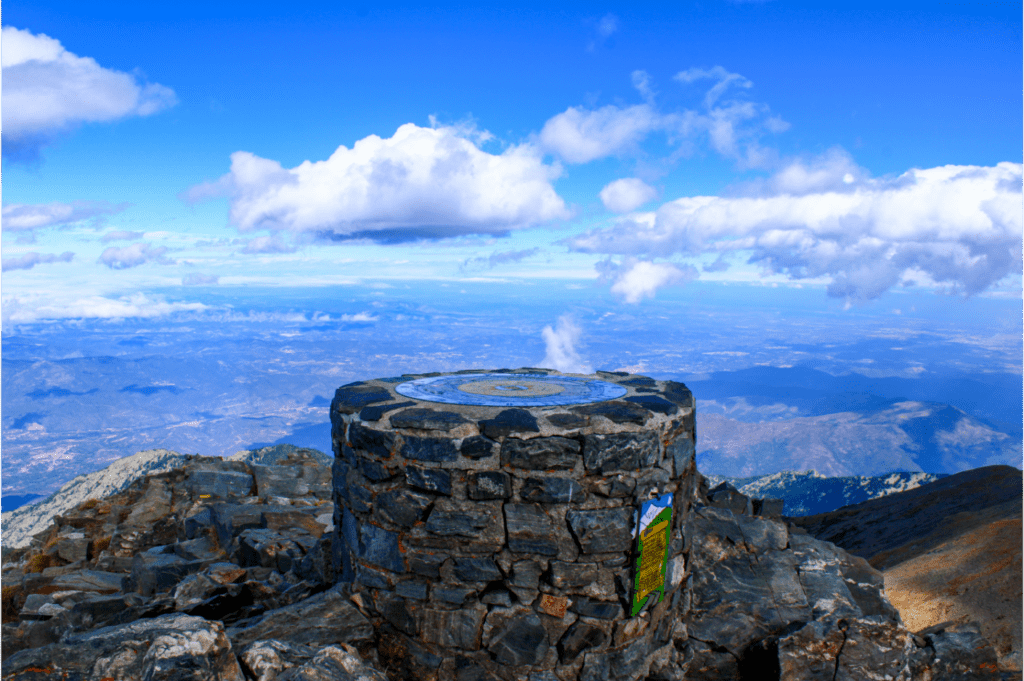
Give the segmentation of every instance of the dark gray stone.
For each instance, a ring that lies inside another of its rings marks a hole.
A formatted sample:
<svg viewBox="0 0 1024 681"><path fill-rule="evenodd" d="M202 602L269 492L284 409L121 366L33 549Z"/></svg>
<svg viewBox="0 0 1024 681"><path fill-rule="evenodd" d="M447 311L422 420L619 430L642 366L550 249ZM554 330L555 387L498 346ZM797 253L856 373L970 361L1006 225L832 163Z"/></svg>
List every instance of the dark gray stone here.
<svg viewBox="0 0 1024 681"><path fill-rule="evenodd" d="M477 592L471 588L446 585L435 585L431 590L434 599L456 605L462 605L469 596Z"/></svg>
<svg viewBox="0 0 1024 681"><path fill-rule="evenodd" d="M628 424L643 425L652 414L646 409L634 403L616 400L584 405L572 408L575 413L588 416L602 416L618 424Z"/></svg>
<svg viewBox="0 0 1024 681"><path fill-rule="evenodd" d="M487 612L486 606L478 605L454 610L425 608L422 623L423 638L428 643L449 648L460 648L471 651L479 650L482 625Z"/></svg>
<svg viewBox="0 0 1024 681"><path fill-rule="evenodd" d="M295 644L306 644L316 647L343 642L355 644L369 642L374 637L374 630L371 624L349 600L346 586L338 586L287 606L267 611L255 620L246 622L244 626L228 629L227 633L235 649L241 649L257 640L280 639Z"/></svg>
<svg viewBox="0 0 1024 681"><path fill-rule="evenodd" d="M579 677L579 681L604 681L611 678L620 679L636 679L643 675L648 664L647 658L650 648L647 637L641 636L624 648L606 653L594 652L586 652L585 661ZM696 676L707 681L719 678L708 676Z"/></svg>
<svg viewBox="0 0 1024 681"><path fill-rule="evenodd" d="M650 377L642 376L635 376L622 380L618 380L618 384L636 387L645 387L652 388L656 386L656 381Z"/></svg>
<svg viewBox="0 0 1024 681"><path fill-rule="evenodd" d="M478 459L489 457L494 453L494 447L496 443L488 438L481 436L473 436L464 439L460 447L460 453L467 458Z"/></svg>
<svg viewBox="0 0 1024 681"><path fill-rule="evenodd" d="M652 432L600 434L587 434L584 439L584 446L583 450L584 462L588 472L604 474L614 471L631 471L643 467L655 465L658 461L659 445L657 434Z"/></svg>
<svg viewBox="0 0 1024 681"><path fill-rule="evenodd" d="M281 681L388 681L388 677L365 662L356 654L349 650L336 645L331 645L317 650L315 656L306 663L288 670L285 674L275 677Z"/></svg>
<svg viewBox="0 0 1024 681"><path fill-rule="evenodd" d="M332 558L332 538L330 534L325 534L317 542L305 555L296 570L296 574L303 579L316 583L332 585L336 582L336 572Z"/></svg>
<svg viewBox="0 0 1024 681"><path fill-rule="evenodd" d="M501 459L503 464L518 468L537 470L570 470L575 467L580 451L580 445L576 440L554 436L523 440L515 438L506 438L501 445Z"/></svg>
<svg viewBox="0 0 1024 681"><path fill-rule="evenodd" d="M356 582L372 588L390 591L393 585L387 574L380 570L363 565L356 566Z"/></svg>
<svg viewBox="0 0 1024 681"><path fill-rule="evenodd" d="M469 474L467 482L467 491L469 498L476 500L505 499L511 497L511 479L508 473L491 471L484 471Z"/></svg>
<svg viewBox="0 0 1024 681"><path fill-rule="evenodd" d="M398 583L396 587L395 592L400 596L420 600L426 600L428 595L428 586L425 581L417 580L406 580Z"/></svg>
<svg viewBox="0 0 1024 681"><path fill-rule="evenodd" d="M406 466L406 481L412 487L429 492L451 496L451 475L448 471L441 469L431 469L412 466Z"/></svg>
<svg viewBox="0 0 1024 681"><path fill-rule="evenodd" d="M591 649L600 648L608 638L606 631L591 623L578 620L566 631L557 644L559 659L562 664L571 664L581 652Z"/></svg>
<svg viewBox="0 0 1024 681"><path fill-rule="evenodd" d="M546 415L546 419L553 425L559 428L566 429L574 429L584 427L587 423L587 419L579 414L567 413L558 413Z"/></svg>
<svg viewBox="0 0 1024 681"><path fill-rule="evenodd" d="M173 545L173 552L184 559L191 561L205 561L212 562L221 560L227 558L227 554L219 547L214 544L209 537L202 537L177 543Z"/></svg>
<svg viewBox="0 0 1024 681"><path fill-rule="evenodd" d="M338 388L332 401L331 408L332 413L352 414L370 404L389 401L394 399L393 395L386 389L382 387L354 384L349 385Z"/></svg>
<svg viewBox="0 0 1024 681"><path fill-rule="evenodd" d="M290 538L275 531L266 529L250 529L242 532L239 536L238 548L235 554L238 564L244 567L258 566L276 569L283 573L289 572L298 566L304 555L302 548Z"/></svg>
<svg viewBox="0 0 1024 681"><path fill-rule="evenodd" d="M542 506L534 504L515 504L509 503L504 505L504 509L509 549L514 552L521 553L534 553L546 556L556 556L559 551L558 543L554 537L552 521Z"/></svg>
<svg viewBox="0 0 1024 681"><path fill-rule="evenodd" d="M629 476L621 475L598 479L592 482L592 490L602 496L610 498L623 498L632 496L636 485L636 480Z"/></svg>
<svg viewBox="0 0 1024 681"><path fill-rule="evenodd" d="M213 522L211 510L209 507L203 507L192 515L185 518L183 524L186 539L192 539L203 534L206 530L212 526Z"/></svg>
<svg viewBox="0 0 1024 681"><path fill-rule="evenodd" d="M638 395L624 398L626 401L634 403L652 412L673 415L679 411L679 407L675 404L656 395Z"/></svg>
<svg viewBox="0 0 1024 681"><path fill-rule="evenodd" d="M505 534L499 505L495 502L481 502L462 505L453 503L444 504L439 500L430 512L424 527L429 534L446 538L442 545L451 546L451 537L458 537L472 541L462 541L461 545L464 550L474 550L474 546L479 548L500 546L504 542Z"/></svg>
<svg viewBox="0 0 1024 681"><path fill-rule="evenodd" d="M365 522L359 529L360 534L359 553L360 558L372 564L396 573L401 573L405 571L404 561L399 547L398 534Z"/></svg>
<svg viewBox="0 0 1024 681"><path fill-rule="evenodd" d="M468 582L477 582L501 580L503 576L496 563L491 558L481 557L463 557L455 557L454 575L461 581Z"/></svg>
<svg viewBox="0 0 1024 681"><path fill-rule="evenodd" d="M353 422L348 429L348 440L352 448L363 451L380 458L389 458L396 449L397 435L391 432L375 430Z"/></svg>
<svg viewBox="0 0 1024 681"><path fill-rule="evenodd" d="M693 441L688 434L682 434L665 447L666 457L673 461L675 477L682 477L687 469L694 464L694 457L695 453Z"/></svg>
<svg viewBox="0 0 1024 681"><path fill-rule="evenodd" d="M542 566L536 561L532 560L516 561L512 568L512 577L509 584L517 587L536 590L539 585L539 578L543 571Z"/></svg>
<svg viewBox="0 0 1024 681"><path fill-rule="evenodd" d="M262 522L261 515L262 509L253 505L225 504L217 504L210 507L213 525L219 542L222 547L230 546L233 538L246 529L256 529L261 527Z"/></svg>
<svg viewBox="0 0 1024 681"><path fill-rule="evenodd" d="M469 422L461 415L454 412L422 408L414 408L405 410L390 416L390 425L395 428L404 428L442 431L446 432Z"/></svg>
<svg viewBox="0 0 1024 681"><path fill-rule="evenodd" d="M539 616L533 613L528 613L510 620L505 626L492 640L488 649L499 664L513 666L534 665L539 663L548 652L547 632L542 623Z"/></svg>
<svg viewBox="0 0 1024 681"><path fill-rule="evenodd" d="M404 401L388 404L376 405L363 407L359 413L360 420L370 422L380 421L384 414L397 409L415 405L417 403L410 401Z"/></svg>
<svg viewBox="0 0 1024 681"><path fill-rule="evenodd" d="M630 551L632 546L632 533L631 529L633 510L627 506L620 508L585 510L570 509L566 515L571 532L576 539L582 552L587 554L621 552Z"/></svg>
<svg viewBox="0 0 1024 681"><path fill-rule="evenodd" d="M529 411L522 409L507 409L499 413L492 419L480 421L479 428L484 435L495 440L501 437L506 437L514 433L523 433L540 432L536 419Z"/></svg>
<svg viewBox="0 0 1024 681"><path fill-rule="evenodd" d="M435 580L440 579L439 568L448 557L446 554L416 553L408 553L409 568L411 571Z"/></svg>
<svg viewBox="0 0 1024 681"><path fill-rule="evenodd" d="M545 477L547 478L527 478L520 493L523 500L536 503L580 503L585 500L586 494L582 486L575 480L568 478Z"/></svg>
<svg viewBox="0 0 1024 681"><path fill-rule="evenodd" d="M723 488L721 485L708 493L708 499L711 506L732 511L733 513L750 515L752 512L752 506L749 498L731 487Z"/></svg>
<svg viewBox="0 0 1024 681"><path fill-rule="evenodd" d="M662 392L663 396L683 408L694 408L694 403L692 393L684 384L672 381L665 381Z"/></svg>
<svg viewBox="0 0 1024 681"><path fill-rule="evenodd" d="M600 601L591 599L586 597L579 596L574 598L571 606L571 610L581 616L608 620L621 618L623 614L622 606L616 602Z"/></svg>
<svg viewBox="0 0 1024 681"><path fill-rule="evenodd" d="M223 499L248 496L253 486L253 477L249 473L211 468L203 468L195 467L190 470L188 484L189 489L193 496L206 495Z"/></svg>
<svg viewBox="0 0 1024 681"><path fill-rule="evenodd" d="M401 631L411 636L416 636L419 629L418 619L407 607L405 599L401 596L382 591L377 593L375 600L375 607L386 620Z"/></svg>
<svg viewBox="0 0 1024 681"><path fill-rule="evenodd" d="M411 436L407 435L403 437L404 442L401 449L401 453L405 458L432 462L442 462L455 461L459 456L452 440L447 438L432 438Z"/></svg>
<svg viewBox="0 0 1024 681"><path fill-rule="evenodd" d="M755 515L770 518L780 518L784 509L784 500L771 498L763 499L752 499L753 510Z"/></svg>
<svg viewBox="0 0 1024 681"><path fill-rule="evenodd" d="M411 527L422 519L427 509L434 500L429 496L406 489L399 489L394 491L383 492L378 495L375 510L385 519L395 524L406 527Z"/></svg>
<svg viewBox="0 0 1024 681"><path fill-rule="evenodd" d="M389 467L379 462L359 454L357 457L359 470L365 478L373 482L381 482L395 477L398 473L398 467Z"/></svg>
<svg viewBox="0 0 1024 681"><path fill-rule="evenodd" d="M128 579L132 589L145 596L149 596L170 590L186 575L199 571L202 567L202 562L188 561L174 554L143 552L133 556L132 571Z"/></svg>
<svg viewBox="0 0 1024 681"><path fill-rule="evenodd" d="M512 602L510 592L505 589L495 589L484 592L480 597L481 602L488 605L495 605L503 607L511 607Z"/></svg>

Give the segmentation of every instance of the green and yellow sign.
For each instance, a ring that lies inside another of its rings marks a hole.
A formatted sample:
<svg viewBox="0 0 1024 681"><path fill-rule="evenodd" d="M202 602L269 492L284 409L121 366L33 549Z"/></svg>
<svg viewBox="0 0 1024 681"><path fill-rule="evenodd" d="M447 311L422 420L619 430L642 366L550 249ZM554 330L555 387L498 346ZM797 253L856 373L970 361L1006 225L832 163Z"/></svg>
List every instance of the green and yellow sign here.
<svg viewBox="0 0 1024 681"><path fill-rule="evenodd" d="M643 503L635 530L637 539L636 557L634 568L634 586L631 604L631 617L639 614L648 604L652 606L664 599L669 544L672 522L672 494L667 494Z"/></svg>

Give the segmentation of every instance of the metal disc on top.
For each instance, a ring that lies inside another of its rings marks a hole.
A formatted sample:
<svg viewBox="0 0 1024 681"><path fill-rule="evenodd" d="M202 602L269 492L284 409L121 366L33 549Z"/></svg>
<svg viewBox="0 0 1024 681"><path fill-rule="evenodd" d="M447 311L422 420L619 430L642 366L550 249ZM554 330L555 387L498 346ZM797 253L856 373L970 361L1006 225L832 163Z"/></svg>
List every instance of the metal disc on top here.
<svg viewBox="0 0 1024 681"><path fill-rule="evenodd" d="M512 374L487 373L437 376L410 381L396 385L395 390L401 395L419 400L442 403L487 406L552 406L589 403L619 398L626 394L626 387L597 379L563 375L529 374L518 373Z"/></svg>

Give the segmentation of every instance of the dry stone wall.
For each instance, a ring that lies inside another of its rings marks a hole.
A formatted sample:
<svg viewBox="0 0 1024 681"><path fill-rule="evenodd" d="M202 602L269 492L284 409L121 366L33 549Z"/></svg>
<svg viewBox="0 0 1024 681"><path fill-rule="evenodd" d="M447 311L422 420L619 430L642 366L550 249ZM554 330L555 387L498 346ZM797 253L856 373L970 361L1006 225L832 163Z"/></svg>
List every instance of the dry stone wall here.
<svg viewBox="0 0 1024 681"><path fill-rule="evenodd" d="M621 373L603 373L585 378L617 385L620 398L589 403L525 407L452 404L410 399L395 388L423 375L352 383L339 389L331 407L334 450L335 537L333 543L340 579L351 582L357 601L391 639L389 665L406 665L410 676L420 678L599 679L615 668L615 679L643 678L654 660L669 655L682 594L686 563L678 525L695 497L698 480L694 462L694 405L691 393L683 384ZM631 590L634 515L641 502L671 493L674 521L664 600L634 618L627 615ZM562 376L554 371L522 370L508 372L510 380ZM475 372L464 372L466 383L473 383Z"/></svg>

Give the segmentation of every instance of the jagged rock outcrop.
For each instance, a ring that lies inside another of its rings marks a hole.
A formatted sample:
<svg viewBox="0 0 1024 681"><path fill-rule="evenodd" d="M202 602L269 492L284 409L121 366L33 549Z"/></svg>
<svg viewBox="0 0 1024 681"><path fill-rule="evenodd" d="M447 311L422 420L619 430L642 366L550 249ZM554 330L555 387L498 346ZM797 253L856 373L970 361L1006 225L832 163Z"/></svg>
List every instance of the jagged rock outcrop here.
<svg viewBox="0 0 1024 681"><path fill-rule="evenodd" d="M217 679L275 681L379 681L409 677L403 660L430 655L394 636L403 616L395 600L374 600L338 581L331 548L334 507L322 493L331 476L321 454L289 448L262 454L260 462L193 457L171 471L145 476L114 495L83 502L60 515L24 549L8 554L3 569L3 679ZM864 560L806 534L778 516L774 505L745 497L727 485L712 489L702 486L678 536L688 559L680 564L679 619L659 621L654 635L672 643L652 660L643 633L654 620L649 612L607 628L599 598L610 587L539 556L533 571L524 563L509 571L507 586L489 590L472 609L454 607L428 623L438 637L455 642L479 637L486 653L505 666L550 654L567 663L530 681L644 678L654 681L690 679L901 679L908 681L999 678L995 652L977 628L959 623L911 633L881 592L882 576ZM560 619L525 604L520 598L576 579L582 587ZM423 570L493 580L505 578L499 566L470 562L421 566ZM453 679L491 679L467 656L456 662ZM474 626L482 606L495 612L478 631Z"/></svg>

